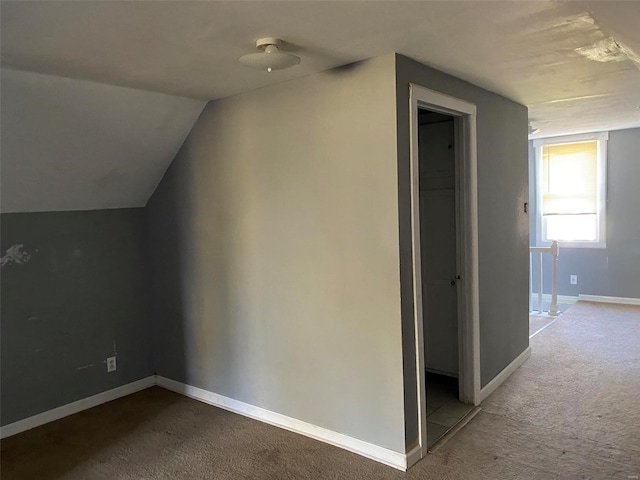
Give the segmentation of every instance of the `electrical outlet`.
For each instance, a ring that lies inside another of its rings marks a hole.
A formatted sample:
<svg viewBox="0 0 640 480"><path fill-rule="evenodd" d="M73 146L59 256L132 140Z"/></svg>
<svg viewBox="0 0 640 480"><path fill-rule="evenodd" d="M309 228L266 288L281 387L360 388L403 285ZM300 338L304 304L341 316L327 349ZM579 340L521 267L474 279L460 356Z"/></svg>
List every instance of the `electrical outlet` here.
<svg viewBox="0 0 640 480"><path fill-rule="evenodd" d="M114 356L112 357L108 357L106 362L107 364L107 372L111 372L116 371L116 357Z"/></svg>
<svg viewBox="0 0 640 480"><path fill-rule="evenodd" d="M570 275L570 284L573 285L577 285L578 281L577 275Z"/></svg>

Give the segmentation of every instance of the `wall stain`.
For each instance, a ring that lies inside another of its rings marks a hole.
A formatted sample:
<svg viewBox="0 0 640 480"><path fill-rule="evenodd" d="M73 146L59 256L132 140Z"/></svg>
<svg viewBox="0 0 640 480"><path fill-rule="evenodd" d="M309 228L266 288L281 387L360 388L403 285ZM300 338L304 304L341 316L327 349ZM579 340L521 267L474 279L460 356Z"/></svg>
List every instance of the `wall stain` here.
<svg viewBox="0 0 640 480"><path fill-rule="evenodd" d="M7 249L4 255L1 259L1 263L0 268L5 267L5 265L16 264L25 264L29 262L32 256L24 250L24 244L14 244Z"/></svg>

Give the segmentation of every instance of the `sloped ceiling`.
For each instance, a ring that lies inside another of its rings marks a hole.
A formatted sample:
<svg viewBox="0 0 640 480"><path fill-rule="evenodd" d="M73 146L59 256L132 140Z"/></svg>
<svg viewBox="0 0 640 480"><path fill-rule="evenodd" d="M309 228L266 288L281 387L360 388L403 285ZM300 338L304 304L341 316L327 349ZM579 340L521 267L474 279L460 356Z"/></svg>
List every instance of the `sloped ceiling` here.
<svg viewBox="0 0 640 480"><path fill-rule="evenodd" d="M158 2L140 1L118 2L2 1L2 62L5 67L205 100L224 97L367 58L396 51L529 106L532 125L541 128L540 136L640 126L640 34L640 2L528 2L415 2L393 1L367 2ZM302 57L302 65L283 71L270 73L254 71L236 62L240 55L254 51L254 40L267 35L279 36L287 42L284 48ZM154 162L127 161L124 174L155 179L137 187L136 205L169 163L178 142L153 151ZM102 115L101 104L86 101L82 110L86 118L108 130L121 122L92 119ZM157 135L130 135L128 149L140 138L147 148L164 141ZM85 168L87 155L60 153L70 167ZM17 145L7 159L3 146L3 188L5 184L5 165L23 161ZM70 208L81 208L90 199L81 193ZM113 195L126 205L134 200L122 191ZM197 111L202 106L181 98L179 104ZM34 162L32 170L53 168L41 157L39 166ZM6 173L9 183L18 185L26 181ZM50 197L32 190L22 194L26 197ZM109 156L129 158L123 147ZM107 162L103 162L98 176L107 177ZM13 121L14 114L6 118L3 111L3 128ZM65 187L52 183L47 191ZM108 204L95 198L92 205ZM100 129L101 138L112 134ZM21 110L17 99L13 109ZM11 200L3 194L3 203Z"/></svg>
<svg viewBox="0 0 640 480"><path fill-rule="evenodd" d="M1 79L2 94L1 117L1 193L2 213L19 212L99 209L144 206L202 110L206 102L181 97L3 68Z"/></svg>

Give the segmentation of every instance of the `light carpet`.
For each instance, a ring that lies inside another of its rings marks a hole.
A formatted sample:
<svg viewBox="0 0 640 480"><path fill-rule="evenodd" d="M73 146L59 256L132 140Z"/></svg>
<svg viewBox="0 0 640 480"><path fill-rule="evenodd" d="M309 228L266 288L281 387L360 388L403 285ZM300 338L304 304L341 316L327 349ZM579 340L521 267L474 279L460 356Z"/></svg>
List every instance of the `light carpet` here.
<svg viewBox="0 0 640 480"><path fill-rule="evenodd" d="M1 450L2 479L111 479L476 479L637 479L640 474L640 308L579 302L532 339L532 357L483 403L483 410L463 429L434 454L430 454L406 474L332 446L219 409L155 387L3 440Z"/></svg>

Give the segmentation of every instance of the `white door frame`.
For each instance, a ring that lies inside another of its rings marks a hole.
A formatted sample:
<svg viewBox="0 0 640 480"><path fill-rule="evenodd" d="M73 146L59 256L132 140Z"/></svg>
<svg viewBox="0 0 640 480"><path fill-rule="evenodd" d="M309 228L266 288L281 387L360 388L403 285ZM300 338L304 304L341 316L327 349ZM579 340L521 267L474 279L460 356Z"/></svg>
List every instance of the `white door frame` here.
<svg viewBox="0 0 640 480"><path fill-rule="evenodd" d="M410 102L411 200L413 271L413 290L416 349L418 425L421 457L427 454L426 389L423 322L421 264L418 128L418 109L422 108L454 116L456 128L456 223L458 275L462 278L457 282L458 296L459 380L460 400L477 406L480 401L480 366L478 248L477 167L476 105L414 84L410 84Z"/></svg>

